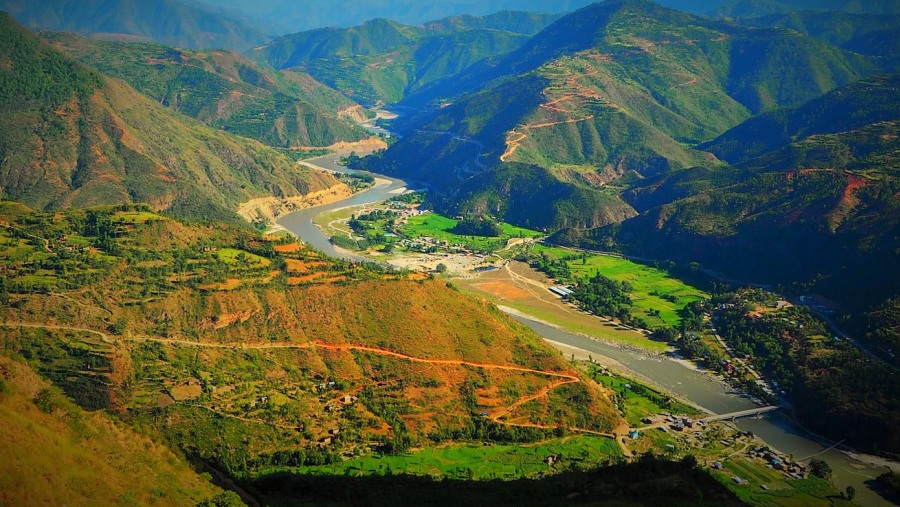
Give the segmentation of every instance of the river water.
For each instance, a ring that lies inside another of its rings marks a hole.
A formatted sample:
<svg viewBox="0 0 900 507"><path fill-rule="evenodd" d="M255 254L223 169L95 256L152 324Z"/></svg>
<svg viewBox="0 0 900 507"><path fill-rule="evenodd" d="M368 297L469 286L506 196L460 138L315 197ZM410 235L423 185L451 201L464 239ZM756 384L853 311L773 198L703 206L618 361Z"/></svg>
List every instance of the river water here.
<svg viewBox="0 0 900 507"><path fill-rule="evenodd" d="M392 192L407 186L404 181L386 176L374 175L381 179L390 181L388 183L380 182L373 187L341 201L300 210L289 214L278 220L278 224L282 226L303 240L303 242L332 257L361 262L368 260L361 257L345 251L339 251L331 244L329 240L313 222L313 219L321 213L351 206L355 206L384 201L394 196ZM321 168L337 172L371 174L352 170L338 164L334 159L335 155L327 155L306 161Z"/></svg>
<svg viewBox="0 0 900 507"><path fill-rule="evenodd" d="M706 374L667 357L655 356L613 345L584 336L572 333L520 316L512 316L545 338L614 359L631 371L678 396L718 414L729 413L756 407L750 400L733 392L728 386ZM777 411L758 418L737 419L736 424L741 430L753 432L774 448L800 459L815 455L828 462L833 470L833 482L840 491L852 484L857 493L854 502L864 506L895 506L872 489L873 480L888 468L861 463L836 450L829 449ZM384 201L395 195L392 191L405 187L405 181L380 175L374 175L388 181L338 202L297 211L280 219L278 223L299 237L306 243L332 257L361 261L366 259L334 248L325 235L314 225L313 220L320 213L346 207ZM355 172L337 164L333 154L308 160L314 165L338 172Z"/></svg>

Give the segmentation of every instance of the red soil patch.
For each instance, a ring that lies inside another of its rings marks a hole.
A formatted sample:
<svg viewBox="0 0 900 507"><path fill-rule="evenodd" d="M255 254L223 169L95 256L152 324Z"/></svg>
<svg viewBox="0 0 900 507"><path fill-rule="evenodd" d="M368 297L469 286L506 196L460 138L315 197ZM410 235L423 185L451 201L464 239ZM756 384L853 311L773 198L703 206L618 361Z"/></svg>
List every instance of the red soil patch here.
<svg viewBox="0 0 900 507"><path fill-rule="evenodd" d="M489 293L506 299L520 299L530 297L529 293L506 282L500 281L492 281L476 285L476 287Z"/></svg>
<svg viewBox="0 0 900 507"><path fill-rule="evenodd" d="M277 245L272 248L279 253L294 253L300 251L303 247L298 243L287 244Z"/></svg>

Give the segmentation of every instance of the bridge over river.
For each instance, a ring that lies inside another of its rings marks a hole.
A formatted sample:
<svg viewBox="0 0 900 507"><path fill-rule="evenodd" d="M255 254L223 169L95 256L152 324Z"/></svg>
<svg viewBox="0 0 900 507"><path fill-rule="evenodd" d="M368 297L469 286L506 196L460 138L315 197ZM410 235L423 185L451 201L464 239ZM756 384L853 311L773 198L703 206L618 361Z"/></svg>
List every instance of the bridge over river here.
<svg viewBox="0 0 900 507"><path fill-rule="evenodd" d="M700 421L705 423L723 420L733 420L738 418L754 416L763 414L777 410L785 407L782 405L775 405L771 406L768 406L722 414L719 414L700 419Z"/></svg>

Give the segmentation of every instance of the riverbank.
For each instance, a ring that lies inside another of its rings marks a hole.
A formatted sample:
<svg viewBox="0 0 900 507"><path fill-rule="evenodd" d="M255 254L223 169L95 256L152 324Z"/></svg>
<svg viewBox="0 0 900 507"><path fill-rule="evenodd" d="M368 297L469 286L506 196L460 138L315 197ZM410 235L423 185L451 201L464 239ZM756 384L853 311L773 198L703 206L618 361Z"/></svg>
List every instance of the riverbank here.
<svg viewBox="0 0 900 507"><path fill-rule="evenodd" d="M703 370L688 367L664 353L650 354L642 349L612 345L593 336L580 335L549 323L540 322L530 315L514 309L519 315L509 312L516 319L550 342L556 342L591 356L603 356L628 376L682 399L711 413L726 414L756 408L750 400L737 394L725 383ZM829 449L775 412L756 419L739 419L734 424L743 431L751 431L772 447L794 456L818 456L828 462L834 471L833 481L838 490L852 485L857 491L857 501L865 505L892 505L871 488L873 481L886 467L864 463L838 451ZM320 213L344 207L383 201L391 197L390 190L407 185L400 180L390 179L391 185L371 189L339 202L293 213L278 222L311 245L334 257L368 260L346 251L338 251L318 227L313 224L313 218ZM309 159L314 163L343 172L347 170L337 165L333 154L319 159ZM543 295L545 284L531 286L523 281L523 291ZM586 314L582 315L571 309L571 313L579 318L589 318ZM635 339L647 340L644 336L636 334ZM496 270L483 275L487 280Z"/></svg>

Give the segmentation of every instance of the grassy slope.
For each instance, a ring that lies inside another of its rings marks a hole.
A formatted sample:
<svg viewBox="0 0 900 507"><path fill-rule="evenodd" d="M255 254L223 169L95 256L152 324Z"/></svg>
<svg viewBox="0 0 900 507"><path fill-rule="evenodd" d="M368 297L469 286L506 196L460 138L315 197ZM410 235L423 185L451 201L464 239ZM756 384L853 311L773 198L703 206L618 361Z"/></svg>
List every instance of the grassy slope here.
<svg viewBox="0 0 900 507"><path fill-rule="evenodd" d="M286 157L254 141L222 133L178 115L142 95L120 81L102 77L63 56L5 16L1 20L4 30L0 55L7 63L0 72L3 105L0 123L17 127L4 129L0 141L4 164L0 174L5 198L18 200L39 208L60 208L128 202L150 202L155 208L191 218L239 222L233 210L248 198L270 194L290 196L330 187L336 180L295 167Z"/></svg>
<svg viewBox="0 0 900 507"><path fill-rule="evenodd" d="M190 227L159 216L138 224L133 213L112 213L119 253L109 256L87 251L67 260L41 252L43 241L28 235L48 237L55 252L60 235L69 244L99 241L74 225L88 219L82 212L37 218L10 207L6 220L27 235L18 255L8 255L10 303L2 318L8 322L52 322L98 330L119 329L114 348L89 335L14 328L4 333L4 348L28 356L75 399L94 408L132 408L135 421L155 427L188 451L238 474L266 464L274 452L313 448L327 430L338 426L344 432L330 452L369 448L363 443L407 436L419 446L431 440L488 438L476 429L485 422L482 411L493 412L547 386L556 376L452 364L432 364L391 357L371 351L331 350L309 342L376 347L423 359L452 359L532 368L556 374L571 367L534 334L485 303L464 297L441 282L384 274L327 260L306 250L276 255L271 245L234 230L218 227ZM516 423L560 424L609 431L619 421L603 391L587 382L555 387L550 397L540 397L514 410L505 420ZM63 291L61 296L32 294L27 265L40 255L54 268L40 273L58 281L52 292ZM360 397L359 403L332 411L325 406L347 393ZM246 261L232 250L203 251L202 245L231 246L244 244ZM342 383L336 390L318 394L314 386L328 378ZM91 349L94 367L86 372L81 356ZM166 337L187 341L183 344L151 341ZM178 401L160 405L162 392ZM190 346L198 342L217 345L213 347ZM269 349L271 342L290 346ZM91 279L91 290L80 290ZM272 400L261 406L263 395ZM271 263L260 262L254 252Z"/></svg>
<svg viewBox="0 0 900 507"><path fill-rule="evenodd" d="M304 82L293 83L292 78L279 71L269 70L255 64L243 57L227 51L189 51L154 45L89 40L69 34L48 33L43 36L64 53L111 76L123 79L138 90L163 104L214 127L255 139L272 146L326 146L339 141L355 141L368 137L367 133L353 124L351 120L338 118L338 112L356 106L353 102L307 76Z"/></svg>
<svg viewBox="0 0 900 507"><path fill-rule="evenodd" d="M4 388L0 395L0 439L3 443L4 460L0 460L0 503L7 505L65 504L70 505L164 504L190 506L214 495L218 489L196 473L183 459L164 446L112 419L105 413L83 411L22 363L0 356L0 382Z"/></svg>

